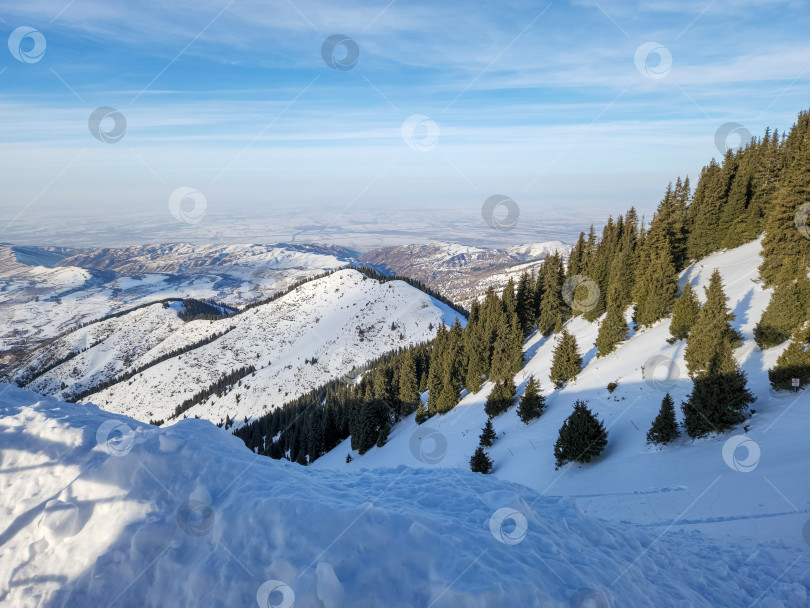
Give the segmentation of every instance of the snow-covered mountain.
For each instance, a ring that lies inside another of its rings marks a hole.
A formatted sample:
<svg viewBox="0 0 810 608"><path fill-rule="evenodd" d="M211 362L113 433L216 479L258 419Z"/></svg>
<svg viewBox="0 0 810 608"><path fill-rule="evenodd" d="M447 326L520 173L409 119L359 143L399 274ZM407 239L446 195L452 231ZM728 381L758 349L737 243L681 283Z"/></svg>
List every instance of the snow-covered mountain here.
<svg viewBox="0 0 810 608"><path fill-rule="evenodd" d="M547 242L515 246L505 249L487 248L440 242L380 248L363 253L360 257L361 262L386 272L414 278L436 289L454 301L468 307L473 300L482 296L490 285L499 293L510 278L517 279L522 272L536 269L548 255L558 252L566 259L572 247L557 241Z"/></svg>
<svg viewBox="0 0 810 608"><path fill-rule="evenodd" d="M235 370L252 365L256 372L230 384L234 387L221 395L213 394L184 413L217 422L226 417L241 421L268 411L391 350L431 339L440 323L452 324L458 313L404 281L381 282L348 268L303 284L282 297L222 320L181 321L176 305L155 304L78 329L32 352L12 371L22 375L32 369L45 369L72 353L79 353L35 378L26 387L41 393L69 397L130 371L149 366L138 374L92 395L91 400L106 409L145 421L168 419L179 405Z"/></svg>
<svg viewBox="0 0 810 608"><path fill-rule="evenodd" d="M211 299L237 306L267 297L300 280L343 266L354 260L354 252L341 247L306 245L258 245L200 246L184 244L169 244L117 248L80 250L59 248L0 246L0 366L14 364L21 353L83 323L146 303L166 298L186 298Z"/></svg>
<svg viewBox="0 0 810 608"><path fill-rule="evenodd" d="M490 284L500 291L508 280L524 270L535 268L550 251L568 253L569 247L554 241L505 249L460 246L448 243L378 249L361 256L354 250L333 245L298 244L258 245L195 245L184 243L89 249L0 245L0 376L8 366L17 367L23 353L79 325L111 314L165 298L191 298L213 300L237 307L272 295L301 280L360 261L389 273L393 272L414 278L462 305L483 294Z"/></svg>
<svg viewBox="0 0 810 608"><path fill-rule="evenodd" d="M778 556L779 567L770 571L781 597L791 597L790 585L803 580L799 604L808 606L808 574L791 562L807 552L810 533L810 484L806 482L810 448L806 435L810 424L810 399L806 389L797 394L775 392L770 387L766 373L786 345L761 351L753 341L753 330L771 295L757 280L759 240L733 250L716 253L685 269L680 282L690 281L701 298L714 268L719 268L744 344L735 353L757 398L754 416L735 432L692 442L685 436L660 450L646 446L646 434L667 391L679 405L692 389L683 357L685 342L669 343L669 319L634 334L611 355L596 359L594 345L599 325L577 317L566 325L576 337L586 364L582 372L562 389L553 391L549 376L555 337L532 336L525 345L527 364L514 380L521 395L531 373L540 381L548 400L544 415L527 426L519 421L515 407L492 420L499 439L487 450L495 463L494 474L496 478L525 485L543 494L573 497L584 513L599 520L628 522L657 536L700 531L731 547L740 545ZM313 468L346 471L389 468L404 464L467 471L486 419L484 404L493 384L487 383L478 394L467 395L453 410L417 426L412 417L394 426L386 445L361 455L351 450L348 440L313 463ZM598 459L585 466L570 465L555 471L553 449L560 427L578 399L585 400L609 430L607 449ZM618 385L612 393L607 388L612 381Z"/></svg>
<svg viewBox="0 0 810 608"><path fill-rule="evenodd" d="M238 439L204 421L189 419L161 429L87 405L61 403L9 385L0 385L1 480L0 507L0 604L11 606L230 606L337 607L346 606L430 607L537 606L549 607L682 606L717 608L755 605L797 608L807 605L808 551L792 556L787 569L778 551L723 545L677 527L663 537L656 529L624 523L602 523L582 513L574 502L508 482L452 468L399 468L344 472L312 469L251 454Z"/></svg>

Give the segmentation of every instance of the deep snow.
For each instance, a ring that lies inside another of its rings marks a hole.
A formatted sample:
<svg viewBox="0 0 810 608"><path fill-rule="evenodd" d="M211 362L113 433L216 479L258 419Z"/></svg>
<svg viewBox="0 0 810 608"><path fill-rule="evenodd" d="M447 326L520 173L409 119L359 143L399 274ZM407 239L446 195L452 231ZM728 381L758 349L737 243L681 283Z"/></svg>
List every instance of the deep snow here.
<svg viewBox="0 0 810 608"><path fill-rule="evenodd" d="M12 606L274 606L421 606L707 606L806 606L810 559L801 553L785 574L781 556L766 550L715 545L698 534L678 528L662 538L636 525L598 522L583 515L571 501L542 495L521 485L453 469L388 468L347 473L307 468L254 455L233 437L205 421L188 419L166 428L151 427L88 405L65 404L4 384L0 388L0 530L0 604Z"/></svg>
<svg viewBox="0 0 810 608"><path fill-rule="evenodd" d="M528 425L521 424L514 407L492 421L499 438L488 451L495 464L493 474L500 479L523 484L545 495L573 497L584 513L604 521L633 523L655 535L697 530L723 543L742 543L751 549L774 551L786 569L797 552L809 552L802 530L810 519L810 440L810 396L807 389L799 393L777 393L770 388L766 370L772 367L785 345L761 351L753 341L753 329L771 295L756 281L760 242L753 242L736 249L717 253L684 270L681 281L690 280L701 300L713 269L719 267L737 327L745 341L735 354L748 376L749 387L757 398L747 434L743 428L694 442L685 436L660 450L646 446L646 434L667 391L675 398L677 417L681 420L680 404L693 388L683 359L684 341L669 345L669 319L634 335L609 356L596 359L593 345L599 325L577 317L566 326L576 337L586 365L575 381L554 392L548 377L556 338L530 337L525 347L527 363L515 380L520 396L530 373L535 375L548 398L544 415ZM419 428L411 417L395 426L384 448L373 448L362 456L350 450L348 439L311 466L345 471L394 467L402 463L428 467L444 467L467 471L486 418L483 405L492 386L489 382L476 394L468 395L446 415L433 417ZM553 449L560 427L577 399L584 399L608 428L608 445L601 457L585 466L570 464L555 471ZM413 461L410 439L418 429L426 438L424 463ZM614 380L619 386L612 395L605 387ZM345 463L346 453L352 453L352 463Z"/></svg>

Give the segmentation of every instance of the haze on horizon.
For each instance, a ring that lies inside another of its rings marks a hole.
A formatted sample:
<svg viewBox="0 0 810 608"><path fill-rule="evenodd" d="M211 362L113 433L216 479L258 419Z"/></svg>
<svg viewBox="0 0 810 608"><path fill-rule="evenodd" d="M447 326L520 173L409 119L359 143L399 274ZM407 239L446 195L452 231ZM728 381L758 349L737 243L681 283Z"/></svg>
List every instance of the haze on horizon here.
<svg viewBox="0 0 810 608"><path fill-rule="evenodd" d="M565 237L634 205L649 217L670 181L689 174L695 184L700 167L749 136L760 136L767 126L788 129L810 96L809 7L799 0L662 1L429 3L388 0L358 3L288 0L266 3L250 0L117 3L45 0L32 4L3 7L0 26L9 48L0 53L0 110L5 118L0 137L0 156L5 178L0 204L0 241L43 244L100 244L181 241L313 241L381 243L431 236L515 243ZM483 201L500 193L518 204L522 221L514 231L493 231L480 219Z"/></svg>

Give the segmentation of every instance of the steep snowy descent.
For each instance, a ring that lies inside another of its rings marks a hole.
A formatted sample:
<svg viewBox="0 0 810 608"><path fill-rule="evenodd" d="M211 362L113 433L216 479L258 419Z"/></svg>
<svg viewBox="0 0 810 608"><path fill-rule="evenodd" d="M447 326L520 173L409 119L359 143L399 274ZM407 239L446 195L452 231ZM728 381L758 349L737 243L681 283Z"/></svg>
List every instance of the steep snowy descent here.
<svg viewBox="0 0 810 608"><path fill-rule="evenodd" d="M546 607L643 606L735 607L752 605L806 607L808 556L797 558L795 569L782 576L776 555L743 547L721 549L700 536L677 530L660 539L632 525L599 523L581 514L569 500L544 496L523 486L458 470L401 467L348 473L314 470L253 455L238 440L203 420L185 420L165 428L151 427L88 405L65 404L7 385L0 385L1 482L0 505L0 602L5 605L150 606L325 606L542 606ZM409 465L422 453L417 441Z"/></svg>
<svg viewBox="0 0 810 608"><path fill-rule="evenodd" d="M730 306L737 317L734 324L745 340L735 354L748 376L748 385L757 398L747 431L741 426L732 432L692 442L684 436L662 449L646 446L646 434L667 392L672 394L680 422L680 404L693 388L683 359L684 341L669 344L669 320L663 320L648 330L636 332L611 355L597 359L594 345L599 325L578 317L567 324L567 329L576 336L586 367L561 390L552 391L549 374L556 337L532 336L525 345L527 364L514 380L521 395L531 374L540 382L547 399L544 415L527 425L520 423L515 406L492 421L499 438L488 451L493 460L495 477L523 484L545 494L573 497L584 512L601 520L630 522L659 535L679 530L697 530L720 541L759 543L767 551L785 552L783 566L789 568L795 552L808 549L801 531L810 518L810 484L806 483L810 446L806 438L810 422L810 398L806 389L798 394L773 392L766 373L786 345L761 351L753 341L753 330L771 294L757 282L760 243L754 242L736 249L715 254L684 270L681 282L690 281L701 298L714 268L720 268ZM438 445L423 465L467 470L486 420L484 404L493 384L487 383L478 394L467 395L449 414L433 417L420 427L410 418L394 427L384 448L373 448L362 456L351 451L348 440L313 463L314 467L348 471L396 466L411 459L411 436L418 431ZM608 445L603 455L586 466L570 464L556 471L553 451L560 427L578 399L585 400L608 429ZM612 394L607 387L612 381L618 384ZM347 452L354 458L346 464Z"/></svg>

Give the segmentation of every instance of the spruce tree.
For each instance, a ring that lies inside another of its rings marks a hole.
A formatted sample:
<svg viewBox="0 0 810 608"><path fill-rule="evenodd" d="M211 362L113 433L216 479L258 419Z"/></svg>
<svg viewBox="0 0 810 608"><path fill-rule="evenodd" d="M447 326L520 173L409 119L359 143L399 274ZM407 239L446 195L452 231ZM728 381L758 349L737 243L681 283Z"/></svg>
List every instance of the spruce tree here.
<svg viewBox="0 0 810 608"><path fill-rule="evenodd" d="M563 276L562 267L562 260L556 253L546 258L540 272L542 280L542 295L537 322L539 331L546 337L551 334L559 318L563 316L566 305L562 297Z"/></svg>
<svg viewBox="0 0 810 608"><path fill-rule="evenodd" d="M533 285L534 287L534 281L528 271L521 274L518 284L516 296L518 321L521 332L525 335L530 330L534 323L535 319Z"/></svg>
<svg viewBox="0 0 810 608"><path fill-rule="evenodd" d="M427 382L428 386L428 414L431 416L438 412L440 396L444 389L445 376L444 372L445 368L444 364L446 356L448 335L445 325L441 323L437 330L436 336L433 341L430 357L430 363Z"/></svg>
<svg viewBox="0 0 810 608"><path fill-rule="evenodd" d="M400 358L399 385L398 400L400 404L400 411L401 415L408 415L416 410L420 403L420 397L418 389L418 385L416 363L413 350L409 348L404 351Z"/></svg>
<svg viewBox="0 0 810 608"><path fill-rule="evenodd" d="M492 424L491 418L487 418L485 425L482 429L482 432L479 439L479 445L483 447L491 447L497 437L497 435Z"/></svg>
<svg viewBox="0 0 810 608"><path fill-rule="evenodd" d="M616 305L610 304L606 315L601 323L595 345L598 351L596 356L601 357L613 352L618 344L627 338L629 329L624 317L623 310Z"/></svg>
<svg viewBox="0 0 810 608"><path fill-rule="evenodd" d="M478 302L474 301L471 307L467 325L465 329L465 346L466 364L464 384L469 393L477 393L485 380L489 367L488 357L489 349L485 334L485 321L482 317L482 310Z"/></svg>
<svg viewBox="0 0 810 608"><path fill-rule="evenodd" d="M659 412L647 434L647 442L651 444L664 445L669 443L678 437L680 433L676 419L674 406L674 402L669 393L666 393L662 401Z"/></svg>
<svg viewBox="0 0 810 608"><path fill-rule="evenodd" d="M418 425L422 424L430 418L424 406L421 401L415 413L415 420Z"/></svg>
<svg viewBox="0 0 810 608"><path fill-rule="evenodd" d="M805 275L798 278L780 283L776 288L760 320L754 329L755 339L760 348L765 349L778 345L789 339L793 330L806 320L810 320L810 281Z"/></svg>
<svg viewBox="0 0 810 608"><path fill-rule="evenodd" d="M711 363L727 343L730 349L736 348L741 342L741 337L732 327L730 323L735 318L727 306L727 298L723 290L722 281L719 271L715 269L711 277L709 285L705 290L706 294L706 300L688 337L684 356L689 371L692 376L707 371Z"/></svg>
<svg viewBox="0 0 810 608"><path fill-rule="evenodd" d="M554 350L552 366L550 372L550 379L556 388L560 388L567 382L576 376L582 368L582 357L579 352L576 338L564 329Z"/></svg>
<svg viewBox="0 0 810 608"><path fill-rule="evenodd" d="M689 282L687 281L680 296L673 306L671 323L670 324L670 332L675 340L682 340L687 338L692 328L696 322L700 311L700 304Z"/></svg>
<svg viewBox="0 0 810 608"><path fill-rule="evenodd" d="M778 358L775 367L768 372L769 379L773 388L777 390L788 390L792 388L791 382L793 378L799 378L802 387L806 387L810 380L810 323L806 323L803 327L796 330L790 343Z"/></svg>
<svg viewBox="0 0 810 608"><path fill-rule="evenodd" d="M487 398L485 409L486 414L491 418L501 414L508 410L513 403L516 392L514 381L510 376L497 382Z"/></svg>
<svg viewBox="0 0 810 608"><path fill-rule="evenodd" d="M730 341L724 340L721 347L715 352L707 370L696 375L693 380L693 389L686 402L681 405L684 418L684 425L687 435L693 439L705 436L713 432L721 433L744 421L749 415L749 406L755 399L753 395L747 388L746 374L740 370L733 356Z"/></svg>
<svg viewBox="0 0 810 608"><path fill-rule="evenodd" d="M520 370L523 364L523 335L518 325L517 314L506 311L501 317L497 329L497 335L493 350L490 378L494 380L512 376Z"/></svg>
<svg viewBox="0 0 810 608"><path fill-rule="evenodd" d="M470 460L470 467L472 472L487 474L491 472L493 465L492 461L482 447L478 446Z"/></svg>
<svg viewBox="0 0 810 608"><path fill-rule="evenodd" d="M633 262L634 254L633 249L622 249L621 251L613 261L611 265L608 280L606 299L608 309L612 305L619 307L623 311L632 303L632 294L634 283L634 278L635 266Z"/></svg>
<svg viewBox="0 0 810 608"><path fill-rule="evenodd" d="M784 165L779 178L779 188L767 209L765 221L765 235L762 242L762 255L763 261L759 269L761 277L767 286L774 286L800 276L806 275L810 258L810 235L801 232L796 225L796 214L800 207L810 201L810 126L810 113L806 111L799 114L797 123L791 130L784 144Z"/></svg>
<svg viewBox="0 0 810 608"><path fill-rule="evenodd" d="M453 408L459 402L462 385L463 361L463 331L457 317L447 335L446 342L439 363L442 375L442 384L438 399L435 402L435 413L445 413Z"/></svg>
<svg viewBox="0 0 810 608"><path fill-rule="evenodd" d="M673 262L672 249L669 239L665 235L657 236L651 232L643 245L642 254L638 267L633 296L636 306L634 320L642 327L650 326L665 316L670 312L678 290L677 283L677 273Z"/></svg>
<svg viewBox="0 0 810 608"><path fill-rule="evenodd" d="M542 414L545 408L545 398L540 392L540 386L532 374L529 378L526 388L518 406L517 413L519 418L524 424L528 424L533 420L539 418Z"/></svg>
<svg viewBox="0 0 810 608"><path fill-rule="evenodd" d="M602 452L607 444L607 432L602 422L598 420L588 407L586 402L578 400L575 404L573 413L568 417L561 428L554 449L556 469L569 462L587 463Z"/></svg>

